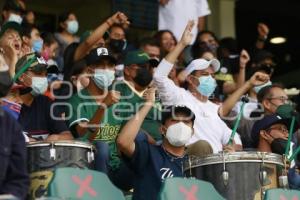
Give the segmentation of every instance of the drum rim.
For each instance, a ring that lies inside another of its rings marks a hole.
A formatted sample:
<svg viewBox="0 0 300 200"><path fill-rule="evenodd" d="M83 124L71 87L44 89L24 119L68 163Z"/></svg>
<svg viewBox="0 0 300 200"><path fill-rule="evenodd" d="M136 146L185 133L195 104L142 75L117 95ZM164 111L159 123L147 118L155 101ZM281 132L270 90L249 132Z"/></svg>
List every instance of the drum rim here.
<svg viewBox="0 0 300 200"><path fill-rule="evenodd" d="M93 149L94 151L95 147L93 144L85 142L73 140L60 140L58 141L53 141L49 142L45 141L31 142L28 144L27 143L27 147L32 148L37 147L52 146L52 143L54 147L63 146L81 147L82 148Z"/></svg>
<svg viewBox="0 0 300 200"><path fill-rule="evenodd" d="M284 166L283 160L283 156L278 154L266 152L235 152L233 153L224 153L225 160L225 164L228 163L240 163L244 162L253 163L262 163L262 155L265 155L264 159L264 163L269 164L274 164L282 166ZM218 153L220 154L212 154L208 156L204 157L191 156L185 163L184 166L184 170L189 170L187 169L203 166L205 166L217 164L223 164L223 160L222 153ZM239 159L235 159L233 158L238 158L238 156L242 157ZM230 160L228 160L228 155L230 158ZM256 155L256 160L255 158Z"/></svg>

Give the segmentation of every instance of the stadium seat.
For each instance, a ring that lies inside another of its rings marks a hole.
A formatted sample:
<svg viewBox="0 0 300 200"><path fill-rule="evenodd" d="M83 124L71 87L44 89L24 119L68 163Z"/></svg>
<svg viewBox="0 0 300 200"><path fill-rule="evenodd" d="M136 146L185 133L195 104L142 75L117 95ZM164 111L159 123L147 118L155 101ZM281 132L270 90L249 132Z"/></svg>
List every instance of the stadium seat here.
<svg viewBox="0 0 300 200"><path fill-rule="evenodd" d="M212 184L208 182L195 179L181 178L176 178L178 177L174 178L168 178L164 183L160 192L159 197L160 200L170 200L174 199L179 200L224 200L224 199L215 189Z"/></svg>
<svg viewBox="0 0 300 200"><path fill-rule="evenodd" d="M300 191L296 190L280 189L268 189L265 194L264 200L300 200Z"/></svg>
<svg viewBox="0 0 300 200"><path fill-rule="evenodd" d="M55 170L54 177L49 185L48 190L48 196L52 197L56 197L66 199L96 200L101 200L114 199L123 200L125 199L122 192L113 185L105 174L93 170L73 168L59 168Z"/></svg>

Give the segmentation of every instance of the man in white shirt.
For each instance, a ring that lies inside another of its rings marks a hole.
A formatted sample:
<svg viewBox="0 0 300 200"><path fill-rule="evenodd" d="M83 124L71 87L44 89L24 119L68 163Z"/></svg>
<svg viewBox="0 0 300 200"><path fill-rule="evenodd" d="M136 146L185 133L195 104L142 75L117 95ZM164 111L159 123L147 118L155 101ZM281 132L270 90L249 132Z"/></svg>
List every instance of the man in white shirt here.
<svg viewBox="0 0 300 200"><path fill-rule="evenodd" d="M213 92L216 86L216 82L213 77L215 72L219 70L220 65L219 61L215 59L208 61L201 59L194 60L185 70L187 89L181 88L175 85L173 81L168 78L168 76L177 58L182 51L192 40L192 30L194 23L193 21L189 21L181 39L173 50L162 60L154 74L154 81L158 89L162 103L167 105L182 104L193 110L196 116L194 127L195 132L189 143L192 144L200 140L205 140L211 145L214 153L221 151L224 149L233 151L236 150L241 149L241 142L240 137L236 133L232 146L227 145L230 139L232 130L227 127L220 117L237 102L241 96L254 86L263 84L269 80L269 77L265 74L257 72L241 87L235 92L220 106L207 99Z"/></svg>
<svg viewBox="0 0 300 200"><path fill-rule="evenodd" d="M192 29L193 37L190 43L194 43L197 32L203 30L205 25L205 16L209 15L211 12L208 5L207 0L160 0L159 13L159 22L158 26L159 30L169 30L174 33L175 36L178 42L179 41L186 25L189 20L194 20L198 25L198 30L196 26Z"/></svg>

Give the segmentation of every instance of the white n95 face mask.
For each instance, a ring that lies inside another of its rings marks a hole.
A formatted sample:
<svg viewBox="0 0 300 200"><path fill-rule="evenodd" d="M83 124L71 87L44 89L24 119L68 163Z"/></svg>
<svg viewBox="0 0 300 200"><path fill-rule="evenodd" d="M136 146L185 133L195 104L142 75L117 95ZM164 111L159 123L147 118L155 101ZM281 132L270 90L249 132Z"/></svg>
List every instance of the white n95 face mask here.
<svg viewBox="0 0 300 200"><path fill-rule="evenodd" d="M188 142L192 136L192 128L188 126L184 123L183 122L179 122L177 123L172 125L168 127L166 134L166 137L170 144L177 147L185 146Z"/></svg>
<svg viewBox="0 0 300 200"><path fill-rule="evenodd" d="M31 84L32 92L31 90L32 95L37 96L37 95L41 95L45 93L48 87L48 81L46 77L32 77L32 86Z"/></svg>

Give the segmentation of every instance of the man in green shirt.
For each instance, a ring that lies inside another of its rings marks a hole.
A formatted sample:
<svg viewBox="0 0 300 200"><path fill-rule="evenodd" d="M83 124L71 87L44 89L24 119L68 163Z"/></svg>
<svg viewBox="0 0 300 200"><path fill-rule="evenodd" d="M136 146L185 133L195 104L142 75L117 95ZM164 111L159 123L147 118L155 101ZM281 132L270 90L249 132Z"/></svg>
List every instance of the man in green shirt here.
<svg viewBox="0 0 300 200"><path fill-rule="evenodd" d="M82 140L91 141L97 146L97 152L95 162L97 170L107 173L108 171L107 167L108 165L112 168L118 167L120 161L118 157L115 141L116 137L120 130L123 120L115 116L114 109L116 109L113 105L119 101L120 97L119 91L109 90L109 87L115 79L115 68L116 60L108 54L107 48L94 48L86 58L87 68L87 72L90 77L89 85L70 98L69 101L71 108L68 114L69 120L69 126L74 136Z"/></svg>
<svg viewBox="0 0 300 200"><path fill-rule="evenodd" d="M120 92L121 96L120 102L121 106L122 112L121 111L122 118L128 121L131 116L135 115L136 112L142 107L145 102L143 96L145 91L152 83L152 72L151 67L149 63L149 56L144 52L140 50L132 51L127 53L124 60L124 80L122 81L114 82L113 89ZM150 111L143 122L141 127L142 131L148 135L148 139L158 141L162 139L159 128L161 124L159 123L161 112L161 106L159 102L156 102L154 106Z"/></svg>

